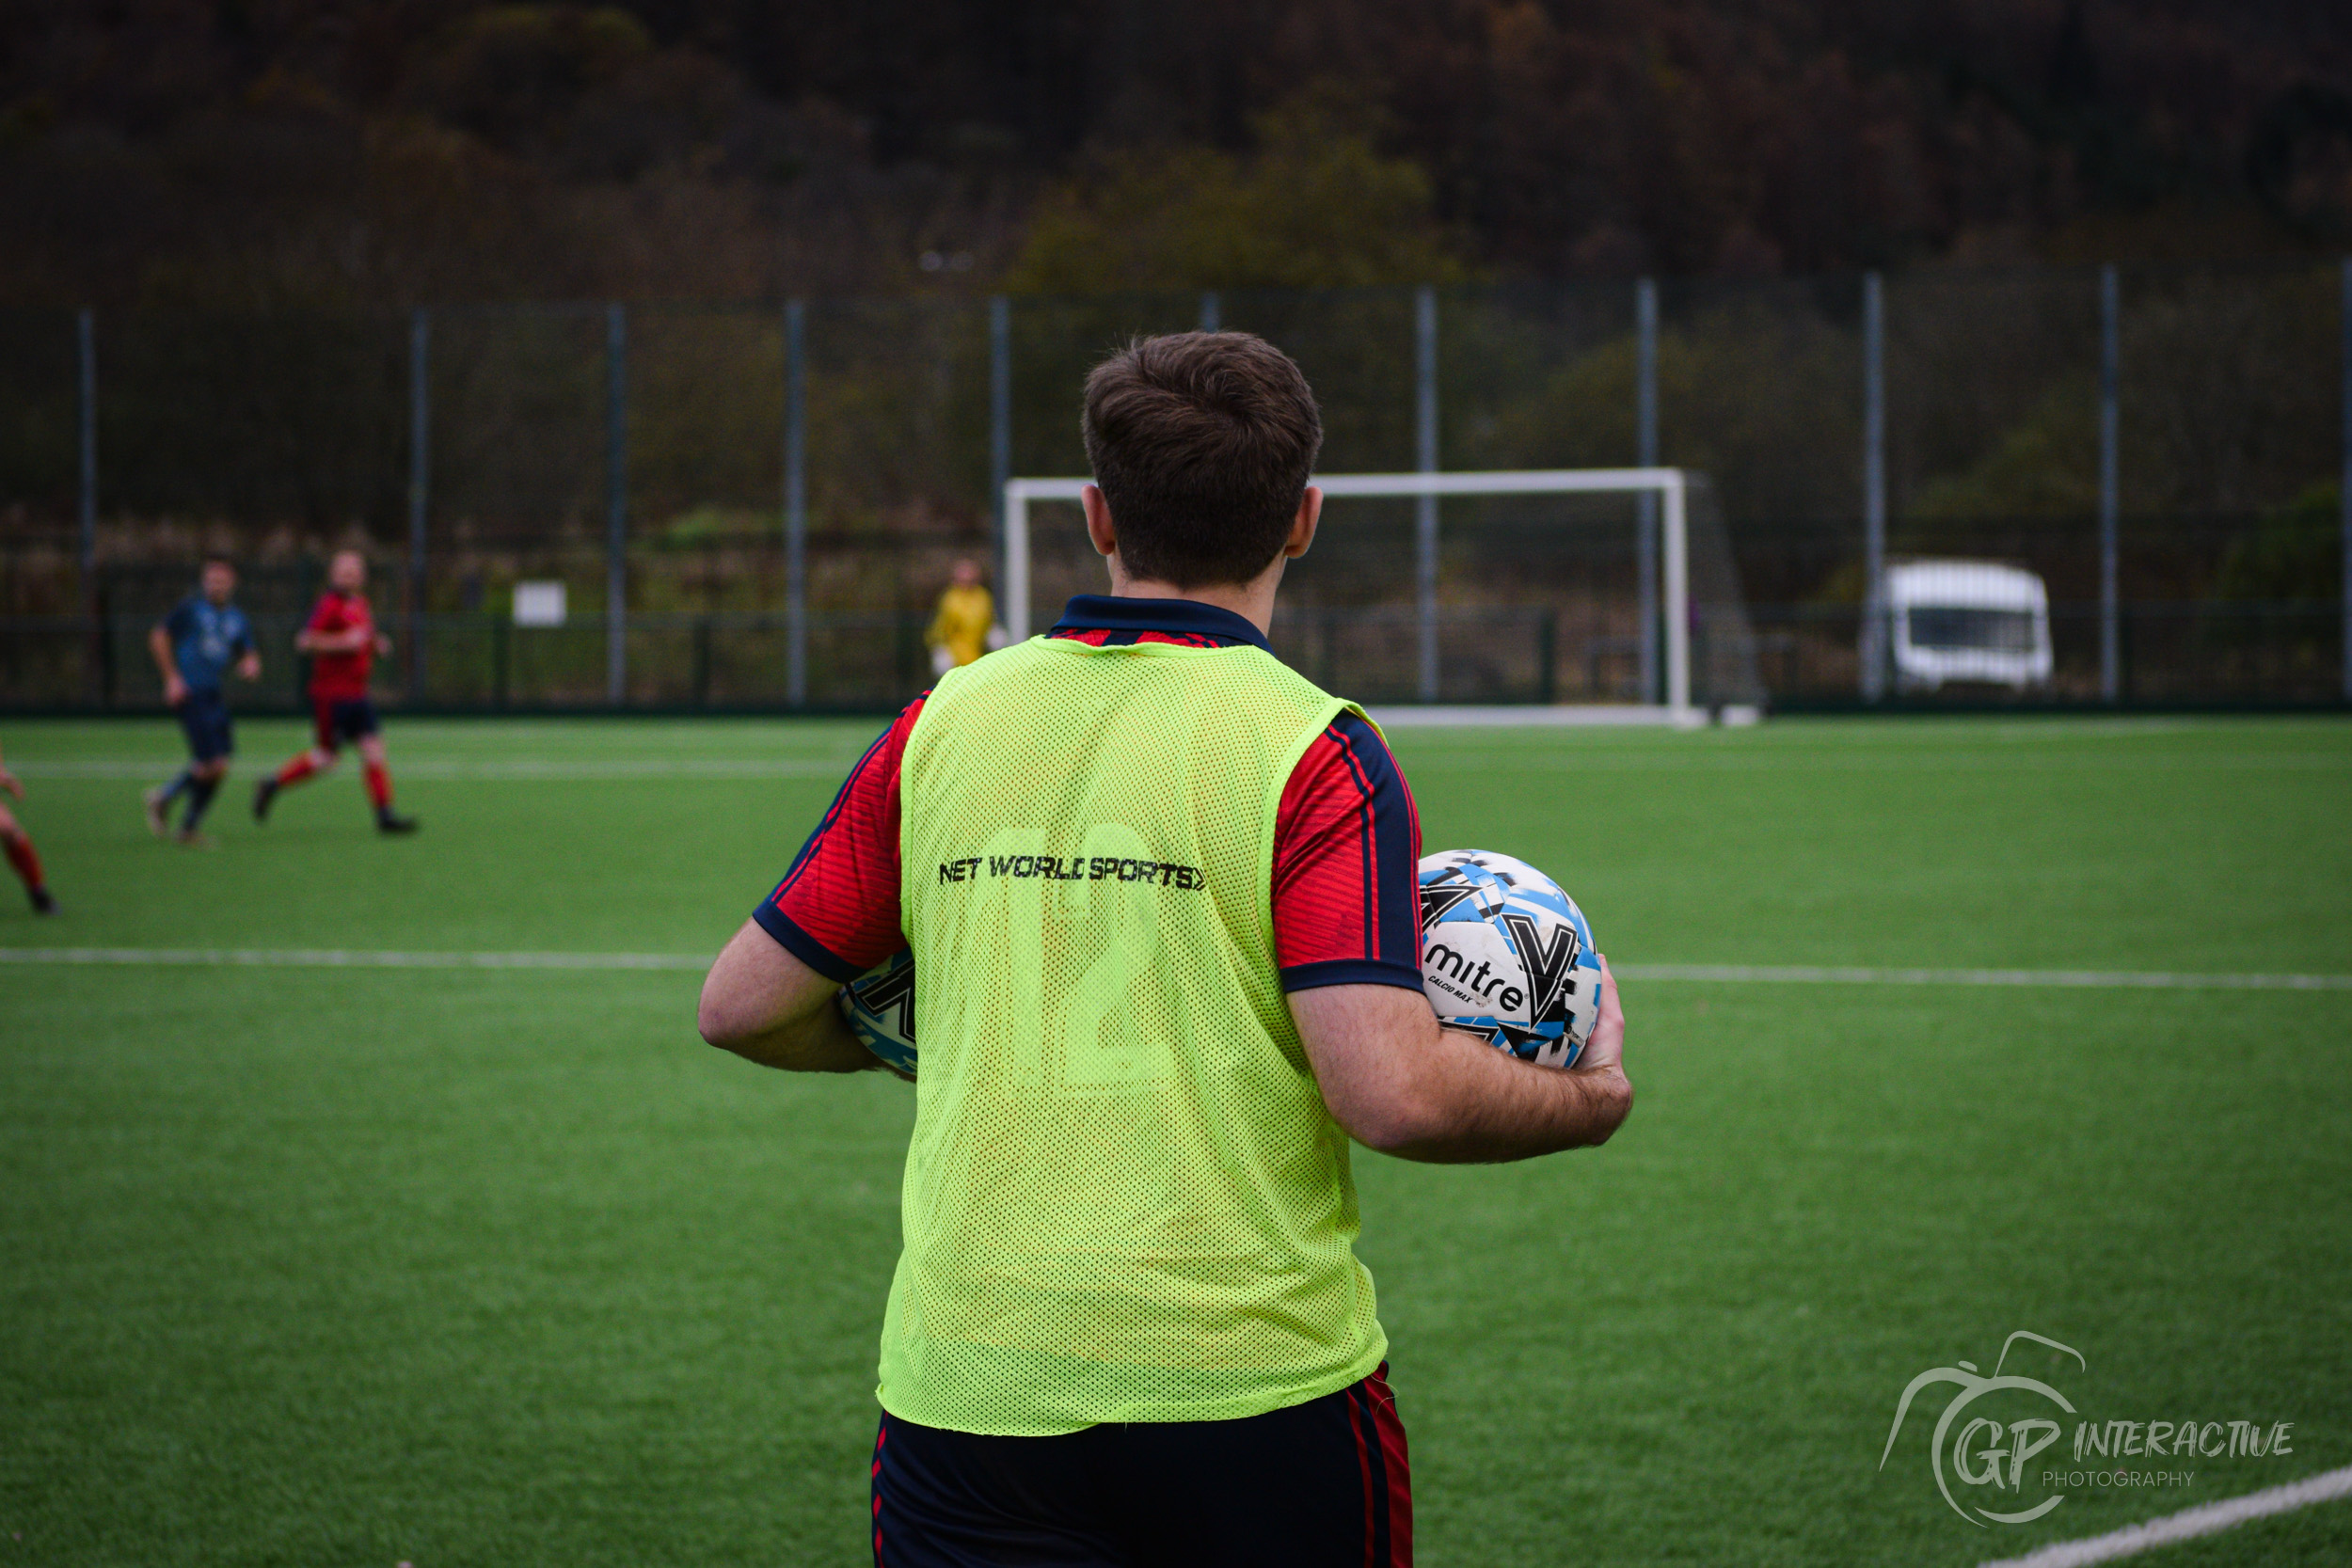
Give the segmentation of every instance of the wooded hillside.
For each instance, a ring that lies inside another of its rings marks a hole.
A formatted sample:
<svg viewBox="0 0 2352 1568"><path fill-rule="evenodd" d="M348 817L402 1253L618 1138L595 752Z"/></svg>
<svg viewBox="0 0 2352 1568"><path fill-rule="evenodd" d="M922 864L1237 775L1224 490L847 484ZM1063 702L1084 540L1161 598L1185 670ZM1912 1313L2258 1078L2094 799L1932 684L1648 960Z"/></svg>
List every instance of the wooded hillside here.
<svg viewBox="0 0 2352 1568"><path fill-rule="evenodd" d="M645 0L601 6L437 0L8 0L0 36L0 302L267 306L566 296L632 297L1315 284L1565 274L1815 272L1869 264L2278 253L2352 244L2352 23L2340 0L1207 0L1178 6L1130 0Z"/></svg>

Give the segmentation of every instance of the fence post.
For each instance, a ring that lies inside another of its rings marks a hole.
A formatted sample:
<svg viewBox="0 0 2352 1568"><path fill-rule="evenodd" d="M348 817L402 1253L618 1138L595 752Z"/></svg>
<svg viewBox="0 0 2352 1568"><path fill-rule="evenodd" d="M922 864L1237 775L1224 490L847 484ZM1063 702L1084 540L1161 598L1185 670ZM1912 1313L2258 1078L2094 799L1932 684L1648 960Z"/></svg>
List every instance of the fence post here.
<svg viewBox="0 0 2352 1568"><path fill-rule="evenodd" d="M96 364L93 310L85 308L77 312L79 485L77 546L80 584L87 623L85 684L88 695L96 701L104 695L105 635L96 565L97 458L96 397Z"/></svg>
<svg viewBox="0 0 2352 1568"><path fill-rule="evenodd" d="M1557 699L1556 657L1558 612L1556 606L1547 606L1540 612L1538 626L1538 664L1537 699L1542 705L1552 705Z"/></svg>
<svg viewBox="0 0 2352 1568"><path fill-rule="evenodd" d="M996 589L1001 594L1009 590L1011 577L1007 552L1006 487L1011 476L1012 354L1009 299L1002 294L989 298L990 356L990 450L992 544ZM1007 607L999 605L999 620L1009 626L1026 626L1026 605L1020 607L1018 623L1007 619Z"/></svg>
<svg viewBox="0 0 2352 1568"><path fill-rule="evenodd" d="M1221 296L1218 291L1207 291L1200 295L1199 312L1199 330L1204 333L1214 333L1221 330Z"/></svg>
<svg viewBox="0 0 2352 1568"><path fill-rule="evenodd" d="M1417 603L1419 626L1419 698L1424 703L1435 703L1440 694L1438 621L1438 502L1434 493L1416 497ZM1438 308L1434 287L1422 286L1415 295L1417 466L1422 473L1435 473L1438 467Z"/></svg>
<svg viewBox="0 0 2352 1568"><path fill-rule="evenodd" d="M409 530L409 594L406 629L409 699L412 704L422 699L426 673L422 617L426 588L430 446L429 359L430 314L421 306L412 311L410 329L410 363L411 467L408 490Z"/></svg>
<svg viewBox="0 0 2352 1568"><path fill-rule="evenodd" d="M2120 283L2117 266L2109 262L2101 269L2101 325L2099 499L2101 697L2106 704L2118 704L2122 693L2119 577L2120 463Z"/></svg>
<svg viewBox="0 0 2352 1568"><path fill-rule="evenodd" d="M807 700L807 654L804 358L805 308L803 300L792 299L785 306L786 362L785 520L787 554L787 700L794 708L805 706Z"/></svg>
<svg viewBox="0 0 2352 1568"><path fill-rule="evenodd" d="M626 617L627 571L626 555L628 476L627 332L625 307L616 301L607 306L607 357L608 361L607 454L608 524L607 546L607 666L608 702L616 706L625 700L627 676Z"/></svg>
<svg viewBox="0 0 2352 1568"><path fill-rule="evenodd" d="M1660 700L1658 661L1659 569L1658 547L1659 502L1657 492L1645 489L1637 496L1638 664L1642 702L1653 704ZM1658 377L1659 292L1655 278L1644 277L1636 285L1636 377L1637 466L1653 468L1659 465Z"/></svg>
<svg viewBox="0 0 2352 1568"><path fill-rule="evenodd" d="M2343 691L2345 702L2352 705L2352 255L2341 261L2341 367L2342 472L2340 480L2340 537L2342 589Z"/></svg>
<svg viewBox="0 0 2352 1568"><path fill-rule="evenodd" d="M1888 649L1889 619L1885 596L1884 355L1883 277L1875 270L1865 273L1863 283L1864 387L1864 456L1863 470L1866 573L1861 646L1861 695L1866 703L1881 702L1884 692Z"/></svg>
<svg viewBox="0 0 2352 1568"><path fill-rule="evenodd" d="M509 705L512 624L510 616L494 615L491 622L493 679L492 683L493 707L503 712Z"/></svg>

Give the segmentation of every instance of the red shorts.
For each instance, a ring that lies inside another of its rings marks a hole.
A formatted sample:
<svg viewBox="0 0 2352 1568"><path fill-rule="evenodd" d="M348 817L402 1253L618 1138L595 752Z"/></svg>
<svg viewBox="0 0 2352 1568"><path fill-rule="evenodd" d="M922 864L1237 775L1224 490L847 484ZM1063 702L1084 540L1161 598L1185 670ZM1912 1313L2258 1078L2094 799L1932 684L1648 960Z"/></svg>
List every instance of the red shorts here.
<svg viewBox="0 0 2352 1568"><path fill-rule="evenodd" d="M334 697L313 696L316 745L329 753L337 752L344 740L356 741L379 732L379 723L372 701L366 697Z"/></svg>

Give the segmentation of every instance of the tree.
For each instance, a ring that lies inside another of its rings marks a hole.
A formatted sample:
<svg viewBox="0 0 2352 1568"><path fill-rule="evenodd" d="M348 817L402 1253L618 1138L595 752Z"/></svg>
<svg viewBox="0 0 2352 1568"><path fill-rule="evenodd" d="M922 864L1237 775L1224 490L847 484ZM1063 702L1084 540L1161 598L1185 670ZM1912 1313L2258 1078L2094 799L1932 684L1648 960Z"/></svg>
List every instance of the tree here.
<svg viewBox="0 0 2352 1568"><path fill-rule="evenodd" d="M1078 294L1123 290L1321 288L1455 281L1466 273L1452 236L1434 215L1432 182L1416 163L1382 154L1345 87L1324 83L1252 119L1258 149L1245 157L1197 145L1104 152L1086 174L1048 189L1036 211L1027 243L1006 282L1014 291Z"/></svg>

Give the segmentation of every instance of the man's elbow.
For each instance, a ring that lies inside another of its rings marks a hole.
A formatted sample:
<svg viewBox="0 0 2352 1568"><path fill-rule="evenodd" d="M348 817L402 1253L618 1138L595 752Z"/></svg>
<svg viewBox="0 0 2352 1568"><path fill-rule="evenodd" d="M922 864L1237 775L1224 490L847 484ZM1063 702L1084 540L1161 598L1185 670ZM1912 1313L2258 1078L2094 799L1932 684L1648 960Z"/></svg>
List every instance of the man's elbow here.
<svg viewBox="0 0 2352 1568"><path fill-rule="evenodd" d="M1369 1096L1348 1106L1343 1116L1335 1112L1346 1132L1358 1142L1379 1153L1406 1156L1444 1138L1453 1129L1432 1098L1402 1085L1376 1096Z"/></svg>
<svg viewBox="0 0 2352 1568"><path fill-rule="evenodd" d="M698 1002L696 1023L700 1036L708 1045L729 1051L736 1051L751 1035L740 1009L729 1006L715 988L707 986Z"/></svg>
<svg viewBox="0 0 2352 1568"><path fill-rule="evenodd" d="M1590 1132L1585 1147L1598 1147L1608 1142L1629 1116L1634 1097L1630 1083L1620 1073L1612 1071L1597 1086L1588 1125Z"/></svg>

